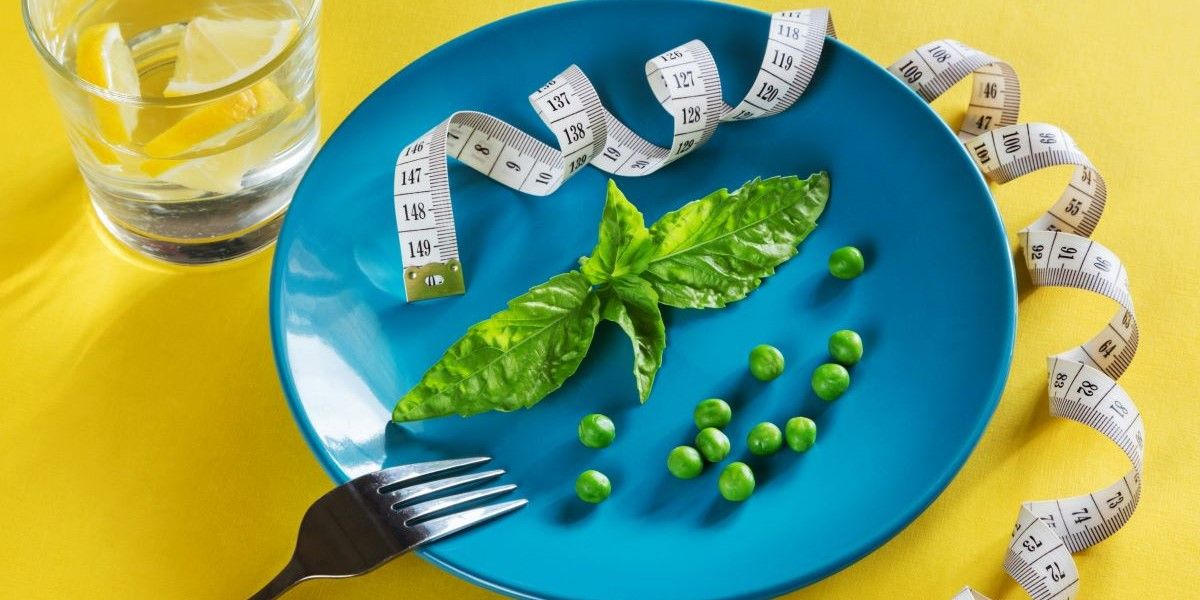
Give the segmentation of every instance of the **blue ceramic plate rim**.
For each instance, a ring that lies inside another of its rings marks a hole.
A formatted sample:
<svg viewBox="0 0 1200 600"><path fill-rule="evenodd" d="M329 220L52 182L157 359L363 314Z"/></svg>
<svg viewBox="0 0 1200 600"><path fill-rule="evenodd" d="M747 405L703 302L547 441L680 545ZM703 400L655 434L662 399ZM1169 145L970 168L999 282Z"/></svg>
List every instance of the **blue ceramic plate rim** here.
<svg viewBox="0 0 1200 600"><path fill-rule="evenodd" d="M1008 269L1006 281L1008 285L1007 304L1002 368L998 368L988 393L986 409L972 429L967 440L929 489L897 521L898 525L862 542L858 549L842 563L807 577L800 577L774 588L756 591L764 595L773 596L791 591L823 579L853 564L888 541L915 520L946 488L974 450L995 411L1007 382L1014 351L1017 313L1017 289L1014 269ZM286 265L277 249L287 246L293 230L285 218L273 258L269 286L269 317L274 360L289 408L308 445L324 469L337 484L344 483L350 479L333 458L310 423L297 393L283 335L285 331L280 293ZM459 45L508 25L510 21L546 11L560 10L567 2L520 12L490 23L463 34L435 48L408 64L379 85L348 114L329 136L330 140L349 122L363 104L402 71L419 62L436 59ZM467 570L442 560L422 548L415 553L429 562L462 579L490 590L514 597L535 599L544 598L494 583ZM959 144L956 134L921 97L868 57L840 40L827 38L826 42L869 63L933 115L941 131L930 134L947 136ZM995 228L991 233L1001 237L1006 252L1011 255L1011 248L1002 218L995 203L989 205ZM970 171L986 198L992 197L986 182L964 149L960 154L962 165ZM738 6L725 5L726 8L762 15L764 11ZM297 196L307 180L306 174L297 190Z"/></svg>

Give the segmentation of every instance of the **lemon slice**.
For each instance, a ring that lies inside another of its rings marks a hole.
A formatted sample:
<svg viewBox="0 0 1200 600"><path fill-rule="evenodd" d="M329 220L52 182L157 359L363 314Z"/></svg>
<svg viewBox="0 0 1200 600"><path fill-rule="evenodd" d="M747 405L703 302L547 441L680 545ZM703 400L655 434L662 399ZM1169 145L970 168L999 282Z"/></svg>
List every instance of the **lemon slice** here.
<svg viewBox="0 0 1200 600"><path fill-rule="evenodd" d="M88 133L84 132L79 134L84 144L97 161L105 165L117 165L120 161L120 156L107 143Z"/></svg>
<svg viewBox="0 0 1200 600"><path fill-rule="evenodd" d="M163 92L168 97L200 93L229 85L253 73L271 61L283 51L297 34L299 27L297 19L269 20L248 19L224 20L199 17L189 22L184 33L176 64L176 71Z"/></svg>
<svg viewBox="0 0 1200 600"><path fill-rule="evenodd" d="M250 167L266 162L280 149L283 135L287 130L277 127L271 132L243 146L208 157L179 161L151 160L142 164L143 171L161 181L165 181L196 190L224 194L234 193L242 189L243 176Z"/></svg>
<svg viewBox="0 0 1200 600"><path fill-rule="evenodd" d="M259 82L249 88L201 106L155 137L145 144L144 151L149 157L168 158L187 153L218 147L234 137L230 132L239 133L259 124L261 120L288 106L288 99L270 79Z"/></svg>
<svg viewBox="0 0 1200 600"><path fill-rule="evenodd" d="M131 52L122 35L118 23L103 23L88 27L79 36L76 53L76 72L82 78L99 87L134 96L140 95L140 84L136 67ZM110 143L121 144L128 143L137 121L137 109L133 106L117 104L96 96L91 96L91 102L101 136ZM98 151L96 156L102 160L113 154L110 149L105 148L108 152ZM87 144L95 149L103 143L95 139Z"/></svg>
<svg viewBox="0 0 1200 600"><path fill-rule="evenodd" d="M202 106L189 114L148 142L142 150L151 158L142 163L141 171L152 177L195 189L220 193L231 193L240 189L242 176L251 167L262 162L278 149L267 143L279 143L268 133L251 142L224 151L222 147L255 128L268 128L277 115L292 105L272 80L263 80L247 89ZM214 155L180 160L167 157L213 149Z"/></svg>

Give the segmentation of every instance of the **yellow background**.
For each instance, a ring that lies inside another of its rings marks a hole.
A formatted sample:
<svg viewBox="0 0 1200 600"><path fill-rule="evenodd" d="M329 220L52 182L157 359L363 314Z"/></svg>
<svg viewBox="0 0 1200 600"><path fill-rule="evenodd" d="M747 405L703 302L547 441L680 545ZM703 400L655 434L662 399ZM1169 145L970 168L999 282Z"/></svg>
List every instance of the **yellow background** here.
<svg viewBox="0 0 1200 600"><path fill-rule="evenodd" d="M270 252L217 268L181 269L154 264L126 253L102 233L91 211L36 58L20 23L18 2L8 1L0 18L0 55L5 56L0 159L0 598L227 598L248 596L285 562L305 506L330 486L287 412L272 363L266 314ZM1142 409L1149 433L1145 496L1130 524L1114 537L1076 557L1083 575L1083 599L1180 598L1200 594L1200 525L1196 395L1200 387L1200 245L1194 145L1199 136L1200 9L1192 2L830 1L840 37L885 65L920 43L946 36L958 39L1010 61L1022 76L1024 120L1050 121L1067 129L1103 172L1110 186L1109 207L1094 237L1116 251L1128 265L1141 326L1142 348L1122 383ZM1044 357L1093 335L1111 315L1112 305L1077 291L1043 290L1022 298L1017 347L1007 392L975 454L939 500L893 541L855 565L791 598L947 598L967 582L998 599L1024 598L1000 569L1007 533L1020 501L1069 495L1100 488L1125 471L1126 461L1099 434L1047 415ZM541 2L430 2L411 0L333 0L325 5L320 58L321 109L327 134L361 99L394 72L435 46L478 26ZM410 555L356 580L306 582L289 598L492 597ZM1051 204L1067 176L1053 171L1007 185L995 193L1013 232ZM961 113L966 92L959 88L936 105L950 119ZM799 7L790 2L749 2L768 11Z"/></svg>

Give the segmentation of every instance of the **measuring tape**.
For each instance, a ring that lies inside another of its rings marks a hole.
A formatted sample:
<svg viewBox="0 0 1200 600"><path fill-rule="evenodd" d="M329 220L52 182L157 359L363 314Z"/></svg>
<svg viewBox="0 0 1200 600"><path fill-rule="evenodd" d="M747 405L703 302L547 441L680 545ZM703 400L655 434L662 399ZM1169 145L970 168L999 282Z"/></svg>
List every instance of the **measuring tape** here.
<svg viewBox="0 0 1200 600"><path fill-rule="evenodd" d="M1061 165L1074 165L1073 175L1057 201L1045 213L1019 233L1020 246L1034 287L1053 286L1087 290L1113 299L1120 307L1107 326L1089 341L1049 359L1050 414L1081 422L1111 439L1125 454L1133 466L1124 477L1097 492L1061 499L1022 503L1003 564L1006 570L1034 600L1074 599L1081 580L1071 554L1096 544L1121 528L1130 519L1141 496L1145 430L1139 410L1116 381L1129 365L1137 349L1138 331L1125 267L1113 252L1089 238L1099 221L1105 205L1107 188L1101 175L1069 135L1056 126L1040 123L1017 124L1021 89L1015 71L1004 62L952 40L939 40L921 46L887 68L927 101L932 101L963 78L973 75L971 102L958 135L974 162L989 180L1002 184L1041 169ZM983 595L966 587L953 600L987 600Z"/></svg>
<svg viewBox="0 0 1200 600"><path fill-rule="evenodd" d="M406 298L408 302L465 293L465 282L457 246L447 169L447 157L453 157L490 178L513 189L538 196L551 194L588 163L612 175L645 176L698 149L710 139L720 122L747 120L776 114L790 107L802 95L815 71L827 35L835 35L827 9L779 12L772 16L767 47L758 74L749 92L735 108L724 103L719 75L713 56L702 42L694 40L647 61L644 74L659 103L674 120L672 146L663 148L643 139L605 109L594 87L579 68L571 66L528 97L544 124L553 131L559 146L556 150L500 119L476 111L457 112L403 149L397 159L394 181L395 208L403 263Z"/></svg>
<svg viewBox="0 0 1200 600"><path fill-rule="evenodd" d="M1106 327L1089 341L1049 359L1050 414L1078 421L1105 435L1123 450L1133 466L1127 475L1099 491L1070 498L1022 503L1003 564L1007 572L1036 600L1071 600L1078 593L1079 575L1071 554L1109 537L1129 520L1140 498L1145 433L1139 410L1116 381L1131 363L1139 340L1125 267L1113 252L1089 239L1103 212L1107 193L1103 178L1069 135L1051 124L1017 122L1021 92L1017 74L1007 63L953 40L940 40L918 47L887 69L929 103L967 76L973 78L970 104L957 135L979 169L990 180L1001 184L1044 168L1069 164L1076 168L1061 196L1042 216L1019 233L1020 246L1034 285L1077 288L1094 292L1116 301L1120 308ZM457 112L402 150L396 162L394 195L408 302L465 293L463 267L459 260L446 164L450 155L499 183L539 197L552 193L587 164L614 175L641 176L652 173L707 143L721 122L755 119L783 112L801 97L817 68L826 35L836 35L826 9L783 11L772 15L766 50L753 86L736 107L723 102L719 74L710 51L696 39L647 61L645 75L659 103L675 121L672 146L660 147L640 137L605 109L589 79L573 65L529 96L529 102L559 142L557 150L492 115L470 111ZM968 586L953 600L987 600Z"/></svg>

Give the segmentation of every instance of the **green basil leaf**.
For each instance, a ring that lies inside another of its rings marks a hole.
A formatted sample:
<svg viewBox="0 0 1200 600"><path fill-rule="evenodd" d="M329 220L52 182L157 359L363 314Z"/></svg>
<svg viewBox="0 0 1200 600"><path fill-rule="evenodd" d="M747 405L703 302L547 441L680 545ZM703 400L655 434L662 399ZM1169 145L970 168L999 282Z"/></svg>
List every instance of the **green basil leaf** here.
<svg viewBox="0 0 1200 600"><path fill-rule="evenodd" d="M592 284L601 284L621 276L640 273L645 269L653 250L643 216L610 179L608 183L605 206L599 228L598 241L590 257L582 262L582 271Z"/></svg>
<svg viewBox="0 0 1200 600"><path fill-rule="evenodd" d="M555 390L576 370L588 351L599 319L599 299L582 273L573 271L552 278L509 302L507 308L472 326L397 404L393 413L393 421L402 422L442 416L455 413L466 416L491 410L506 411L530 407Z"/></svg>
<svg viewBox="0 0 1200 600"><path fill-rule="evenodd" d="M722 189L665 215L649 229L656 252L642 276L654 287L662 304L684 308L715 308L743 298L761 283L762 278L772 275L776 267L794 255L798 244L811 232L826 203L830 185L828 176L823 171L803 180L793 176L750 181L733 193Z"/></svg>
<svg viewBox="0 0 1200 600"><path fill-rule="evenodd" d="M658 303L658 297L648 282L636 276L627 276L613 280L612 285L602 291L602 318L617 323L629 337L633 345L634 365L633 370L640 398L643 403L648 399L658 370L661 366L666 343L665 329Z"/></svg>

